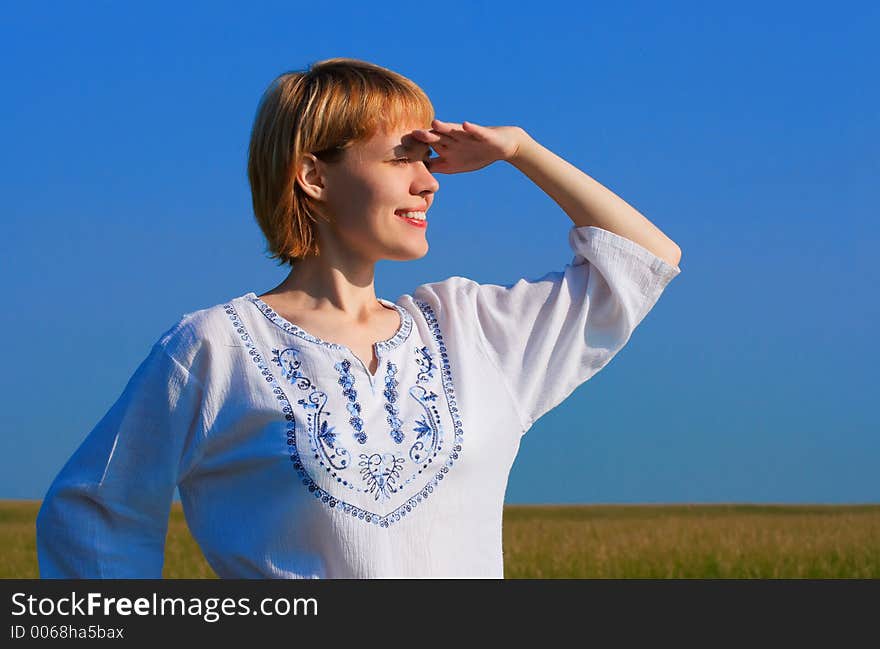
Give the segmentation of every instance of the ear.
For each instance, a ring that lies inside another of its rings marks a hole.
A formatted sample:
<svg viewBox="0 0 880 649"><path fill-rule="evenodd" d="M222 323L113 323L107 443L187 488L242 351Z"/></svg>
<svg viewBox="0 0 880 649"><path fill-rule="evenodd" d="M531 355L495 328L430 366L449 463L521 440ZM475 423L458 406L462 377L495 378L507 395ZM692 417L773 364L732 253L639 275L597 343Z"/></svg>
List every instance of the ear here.
<svg viewBox="0 0 880 649"><path fill-rule="evenodd" d="M324 169L324 164L311 153L306 153L296 174L296 181L304 192L312 198L319 200L323 197L325 186L323 173Z"/></svg>

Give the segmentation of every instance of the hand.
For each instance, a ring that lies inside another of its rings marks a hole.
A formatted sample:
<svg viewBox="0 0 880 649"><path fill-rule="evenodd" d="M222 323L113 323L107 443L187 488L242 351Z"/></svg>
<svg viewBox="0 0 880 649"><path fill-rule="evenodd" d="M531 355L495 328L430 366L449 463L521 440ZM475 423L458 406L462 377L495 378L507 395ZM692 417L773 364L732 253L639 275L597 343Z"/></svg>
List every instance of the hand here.
<svg viewBox="0 0 880 649"><path fill-rule="evenodd" d="M436 119L431 122L433 127L430 131L421 129L414 130L411 135L419 141L430 144L439 157L430 158L429 171L450 174L478 170L497 160L510 160L515 156L526 133L522 128L514 126L485 127L466 121L461 124L445 122Z"/></svg>

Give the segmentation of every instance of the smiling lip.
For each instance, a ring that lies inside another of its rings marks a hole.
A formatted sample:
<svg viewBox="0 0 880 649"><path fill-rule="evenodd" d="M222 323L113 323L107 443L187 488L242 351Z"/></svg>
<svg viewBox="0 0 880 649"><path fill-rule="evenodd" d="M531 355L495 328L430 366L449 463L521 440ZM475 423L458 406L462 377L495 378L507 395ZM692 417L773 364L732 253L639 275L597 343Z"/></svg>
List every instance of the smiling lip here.
<svg viewBox="0 0 880 649"><path fill-rule="evenodd" d="M397 216L408 223L416 227L423 228L427 228L427 219L422 221L415 219L407 218L397 213Z"/></svg>

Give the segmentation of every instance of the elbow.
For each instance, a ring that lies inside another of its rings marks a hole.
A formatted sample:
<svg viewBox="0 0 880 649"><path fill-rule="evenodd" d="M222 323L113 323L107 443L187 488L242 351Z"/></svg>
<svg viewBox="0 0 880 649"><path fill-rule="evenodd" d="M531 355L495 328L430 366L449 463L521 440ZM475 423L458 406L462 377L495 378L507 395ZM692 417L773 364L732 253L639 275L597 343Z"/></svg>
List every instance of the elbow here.
<svg viewBox="0 0 880 649"><path fill-rule="evenodd" d="M678 267L680 264L682 253L681 249L677 245L673 243L669 249L665 251L662 256L663 260L673 266Z"/></svg>

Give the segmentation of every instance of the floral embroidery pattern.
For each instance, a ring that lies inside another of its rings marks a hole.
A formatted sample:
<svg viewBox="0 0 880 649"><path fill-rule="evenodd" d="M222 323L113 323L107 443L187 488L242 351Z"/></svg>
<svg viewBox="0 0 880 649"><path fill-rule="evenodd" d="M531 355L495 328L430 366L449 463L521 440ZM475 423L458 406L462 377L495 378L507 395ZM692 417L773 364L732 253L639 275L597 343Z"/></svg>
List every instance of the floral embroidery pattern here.
<svg viewBox="0 0 880 649"><path fill-rule="evenodd" d="M340 470L345 469L349 464L349 454L345 447L336 447L336 436L334 427L328 425L327 420L322 420L322 416L329 416L331 412L323 412L327 401L327 395L323 392L316 390L309 395L308 399L301 399L297 402L306 410L314 410L314 414L309 414L309 431L314 450L318 451L324 459L333 469ZM306 390L312 387L312 382L300 372L301 362L298 358L298 354L296 348L289 348L282 351L273 348L273 361L286 372L285 377L302 390Z"/></svg>
<svg viewBox="0 0 880 649"><path fill-rule="evenodd" d="M438 395L432 391L428 392L423 386L418 385L410 388L409 393L425 410L425 415L418 420L413 430L417 433L416 441L409 450L409 456L415 464L423 463L427 457L436 455L442 448L441 438L442 436L440 415L433 403L437 400ZM432 370L436 369L430 351L426 346L417 350L416 363L423 368L419 373L417 379L418 383L427 383L429 379L433 377Z"/></svg>
<svg viewBox="0 0 880 649"><path fill-rule="evenodd" d="M421 386L412 386L408 392L425 410L425 415L420 418L413 430L417 433L416 441L409 450L409 456L415 464L423 463L429 457L435 456L439 451L441 447L440 441L441 433L440 417L436 407L430 402L436 400L437 396L434 392L429 393ZM422 467L427 469L427 464Z"/></svg>
<svg viewBox="0 0 880 649"><path fill-rule="evenodd" d="M282 351L276 349L272 349L273 355L273 361L283 370L285 379L303 389L308 389L311 385L311 381L300 372L301 363L294 348L289 348Z"/></svg>
<svg viewBox="0 0 880 649"><path fill-rule="evenodd" d="M418 382L424 382L433 377L432 370L436 368L429 350L427 347L423 347L417 350L417 354L416 363L423 368L420 372L417 378Z"/></svg>
<svg viewBox="0 0 880 649"><path fill-rule="evenodd" d="M390 453L380 454L376 453L372 455L361 454L361 475L369 486L369 490L377 501L381 496L388 500L395 491L394 485L400 476L400 472L406 460L397 457Z"/></svg>
<svg viewBox="0 0 880 649"><path fill-rule="evenodd" d="M356 432L355 437L359 443L364 444L367 442L367 436L363 429L363 421L360 416L361 410L361 406L357 401L357 391L354 389L355 377L350 373L351 363L346 359L334 365L334 367L341 375L338 382L343 388L343 394L348 400L347 410L351 416L349 422Z"/></svg>
<svg viewBox="0 0 880 649"><path fill-rule="evenodd" d="M417 383L407 391L425 410L412 427L415 438L408 451L409 461L418 462L418 470L400 483L408 458L390 452L364 453L359 455L360 482L366 487L362 488L346 475L351 471L348 452L340 443L340 437L327 418L331 413L324 411L328 396L316 387L311 379L303 375L296 348L281 350L273 349L273 361L282 371L284 379L309 395L296 402L306 414L307 425L306 436L312 451L313 468L320 464L327 473L322 477L334 479L337 486L371 495L371 500L387 502L405 486L433 469L433 473L419 490L390 512L381 514L345 502L324 489L315 481L303 461L296 433L297 424L292 405L257 348L233 305L227 303L224 308L249 355L278 401L285 419L290 458L305 487L323 504L370 524L388 528L412 512L432 494L460 457L463 443L463 431L452 379L452 371L443 337L432 308L421 300L414 300L430 329L440 355L439 367L435 364L428 346L417 350L416 361L420 368ZM454 438L442 465L432 461L443 446L441 421L437 394L430 390L430 381L438 369L454 431ZM389 361L386 367L386 409L393 439L399 444L405 439L398 416L397 367ZM354 384L342 380L350 368L340 365L340 384L345 389L354 389ZM362 424L360 409L349 408L349 413Z"/></svg>
<svg viewBox="0 0 880 649"><path fill-rule="evenodd" d="M399 414L399 409L395 404L398 398L397 392L395 388L399 384L395 377L397 373L397 367L393 362L388 361L386 367L385 390L382 392L386 399L385 409L388 414L386 420L389 424L391 428L390 434L395 443L400 444L404 439L404 435L401 429L403 421L396 416Z"/></svg>

